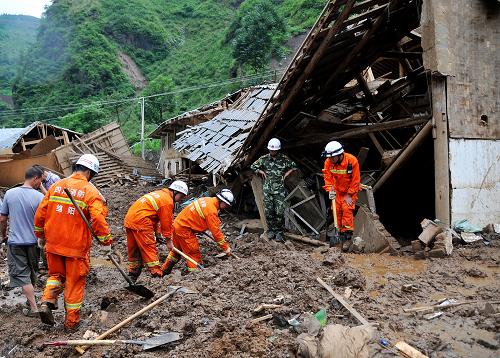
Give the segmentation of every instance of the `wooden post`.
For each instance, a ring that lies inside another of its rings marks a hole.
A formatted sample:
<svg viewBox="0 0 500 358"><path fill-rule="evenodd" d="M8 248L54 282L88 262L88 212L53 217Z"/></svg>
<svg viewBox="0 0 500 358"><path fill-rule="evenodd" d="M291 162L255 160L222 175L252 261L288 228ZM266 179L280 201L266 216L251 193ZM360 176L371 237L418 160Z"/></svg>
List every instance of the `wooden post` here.
<svg viewBox="0 0 500 358"><path fill-rule="evenodd" d="M260 219L265 233L266 232L268 231L268 226L266 221L264 204L263 199L264 196L263 191L263 186L262 179L257 175L253 175L251 182L252 189L254 194L255 201L258 208Z"/></svg>
<svg viewBox="0 0 500 358"><path fill-rule="evenodd" d="M434 153L434 161L436 169L439 168L439 170L435 170L435 208L436 218L440 220L446 226L450 225L451 217L451 197L449 161L449 142L448 123L446 82L447 78L434 75L431 82L432 90L432 103L434 131L433 135Z"/></svg>

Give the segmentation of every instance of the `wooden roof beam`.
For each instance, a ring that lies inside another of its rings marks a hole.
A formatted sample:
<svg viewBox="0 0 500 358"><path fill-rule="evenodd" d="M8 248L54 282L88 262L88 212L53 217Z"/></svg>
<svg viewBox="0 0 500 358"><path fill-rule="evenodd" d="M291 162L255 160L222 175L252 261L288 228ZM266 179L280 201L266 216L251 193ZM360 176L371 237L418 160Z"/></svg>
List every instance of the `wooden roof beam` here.
<svg viewBox="0 0 500 358"><path fill-rule="evenodd" d="M296 80L294 85L288 93L286 98L272 118L270 123L266 126L263 132L259 137L257 144L252 148L245 162L246 165L250 164L257 152L267 139L281 117L284 114L288 107L297 96L306 80L314 70L322 57L328 46L335 36L343 27L343 23L350 13L355 2L355 0L348 0L343 8L342 12L334 25L330 29L328 33L302 73L300 77ZM341 6L336 3L337 9Z"/></svg>
<svg viewBox="0 0 500 358"><path fill-rule="evenodd" d="M376 20L371 28L365 33L363 37L351 51L326 82L318 97L318 98L322 98L327 90L328 90L339 74L342 73L351 62L360 52L370 38L380 27L386 20L387 17L391 12L400 2L400 0L393 0L386 6L388 7L387 11L383 11L379 17Z"/></svg>
<svg viewBox="0 0 500 358"><path fill-rule="evenodd" d="M394 129L405 128L421 124L428 121L428 118L414 118L410 117L401 119L368 125L334 133L317 133L313 135L302 136L300 141L294 143L292 147L297 147L321 143L326 143L329 141L366 135L370 133Z"/></svg>

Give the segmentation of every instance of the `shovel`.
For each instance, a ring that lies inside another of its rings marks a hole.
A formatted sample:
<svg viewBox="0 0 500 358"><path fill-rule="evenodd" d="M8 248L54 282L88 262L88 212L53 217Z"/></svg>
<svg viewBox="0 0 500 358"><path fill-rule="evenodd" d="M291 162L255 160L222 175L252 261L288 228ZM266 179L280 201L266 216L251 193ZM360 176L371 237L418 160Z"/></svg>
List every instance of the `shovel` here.
<svg viewBox="0 0 500 358"><path fill-rule="evenodd" d="M102 340L119 329L138 317L149 311L159 304L172 296L177 292L185 293L188 294L193 293L197 293L198 291L183 287L179 286L170 286L168 287L174 290L162 296L151 303L137 312L130 316L107 331L98 336L95 340ZM83 354L88 347L86 339L83 346L76 346L75 349L78 353Z"/></svg>
<svg viewBox="0 0 500 358"><path fill-rule="evenodd" d="M337 244L341 243L340 236L339 238L339 233L337 216L335 200L334 198L331 203L334 222L334 229L327 234L329 238L330 246L331 247L335 246Z"/></svg>
<svg viewBox="0 0 500 358"><path fill-rule="evenodd" d="M180 340L181 338L180 334L176 332L169 332L144 340L74 340L58 341L48 342L44 343L44 346L75 346L84 345L88 346L99 345L132 344L142 345L142 350L148 350L173 342Z"/></svg>
<svg viewBox="0 0 500 358"><path fill-rule="evenodd" d="M129 291L147 299L153 298L154 293L143 285L134 284L132 280L128 276L122 269L111 253L107 256L125 279L129 285L125 288ZM93 238L97 240L96 235L92 227L75 201L71 194L67 188L65 188L64 191L75 207L84 222L90 231Z"/></svg>

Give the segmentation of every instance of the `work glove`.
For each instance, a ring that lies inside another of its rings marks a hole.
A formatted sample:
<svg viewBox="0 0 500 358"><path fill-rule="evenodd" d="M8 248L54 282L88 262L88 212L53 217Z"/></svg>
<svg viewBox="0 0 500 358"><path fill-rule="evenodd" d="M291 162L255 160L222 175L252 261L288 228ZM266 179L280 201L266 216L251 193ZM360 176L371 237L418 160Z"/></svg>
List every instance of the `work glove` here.
<svg viewBox="0 0 500 358"><path fill-rule="evenodd" d="M228 249L223 252L227 255L225 256L231 256L231 250L228 246Z"/></svg>
<svg viewBox="0 0 500 358"><path fill-rule="evenodd" d="M166 246L169 251L172 251L174 246L173 243L173 242L172 238L167 238L166 241Z"/></svg>
<svg viewBox="0 0 500 358"><path fill-rule="evenodd" d="M37 238L37 244L40 249L44 249L46 243L46 239L44 238Z"/></svg>
<svg viewBox="0 0 500 358"><path fill-rule="evenodd" d="M336 192L332 189L331 191L330 189L329 195L329 199L331 200L335 200L336 198Z"/></svg>

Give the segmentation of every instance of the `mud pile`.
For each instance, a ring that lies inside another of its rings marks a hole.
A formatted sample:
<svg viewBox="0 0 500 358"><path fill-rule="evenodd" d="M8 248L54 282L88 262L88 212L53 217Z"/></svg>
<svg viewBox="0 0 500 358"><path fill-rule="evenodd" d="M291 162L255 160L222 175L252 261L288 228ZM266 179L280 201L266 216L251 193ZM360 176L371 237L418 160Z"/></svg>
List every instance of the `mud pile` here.
<svg viewBox="0 0 500 358"><path fill-rule="evenodd" d="M146 339L166 331L181 332L182 340L146 353L137 345L118 345L111 347L93 347L84 355L90 357L195 357L295 357L297 331L286 321L298 315L326 309L328 322L352 326L360 324L315 280L320 277L341 295L350 287L349 303L378 329L379 335L393 342L403 340L431 357L496 357L498 352L500 319L497 312L498 305L487 306L482 301L492 301L499 298L500 245L497 239L486 246L481 242L456 249L450 258L420 261L413 258L371 254L367 255L341 254L337 249L317 248L296 242L286 245L261 239L256 233L239 236L240 228L227 215L221 220L226 223L224 230L233 250L241 259L215 257L220 252L216 244L206 238L199 238L206 269L188 274L183 261L178 263L171 276L155 280L143 271L139 281L156 293L155 299L170 291L169 285L183 286L196 290L195 294L175 293L171 298L111 335L109 339ZM72 348L44 347L42 343L48 341L81 338L86 330L102 333L150 303L124 289L125 283L116 269L94 248L82 311L83 327L77 332L69 334L62 329L64 314L62 310L55 311L57 325L53 327L44 326L38 319L24 317L21 312L24 302L19 290L3 290L0 300L1 335L0 356L19 357L57 357L78 356ZM109 220L115 239L115 246L126 260L126 245L122 228L123 218L131 202L153 187L120 187L102 190L109 201ZM446 310L441 317L429 320L419 315L403 313L402 307L433 304L444 297L460 300L477 300L482 302ZM262 303L282 305L277 308L253 312ZM271 313L273 318L250 325L251 320ZM162 261L167 254L165 245L158 245ZM0 267L3 280L7 271L6 262L2 260ZM412 285L413 290L402 290L403 285ZM392 355L386 351L384 356Z"/></svg>

